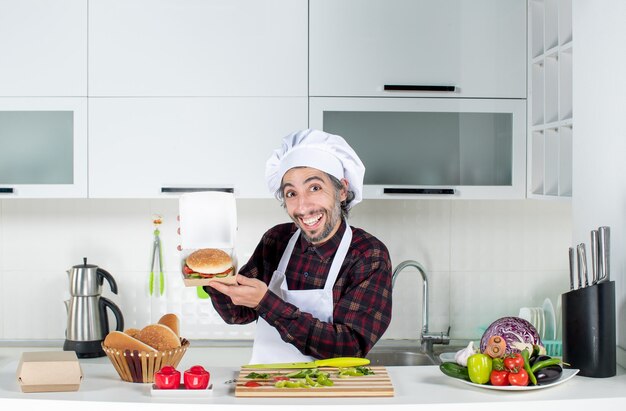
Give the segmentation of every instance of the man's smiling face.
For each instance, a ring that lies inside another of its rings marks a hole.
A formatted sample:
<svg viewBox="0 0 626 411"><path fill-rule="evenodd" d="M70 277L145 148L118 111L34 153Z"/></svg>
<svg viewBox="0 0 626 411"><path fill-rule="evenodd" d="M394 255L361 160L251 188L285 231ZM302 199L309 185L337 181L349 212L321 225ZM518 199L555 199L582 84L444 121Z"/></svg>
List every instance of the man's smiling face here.
<svg viewBox="0 0 626 411"><path fill-rule="evenodd" d="M306 167L291 168L283 177L282 184L282 191L287 212L294 222L301 230L306 239L313 244L319 244L325 242L335 234L340 225L341 219L341 208L340 203L346 199L347 185L346 179L342 180L344 187L337 195L337 190L326 173L317 169Z"/></svg>

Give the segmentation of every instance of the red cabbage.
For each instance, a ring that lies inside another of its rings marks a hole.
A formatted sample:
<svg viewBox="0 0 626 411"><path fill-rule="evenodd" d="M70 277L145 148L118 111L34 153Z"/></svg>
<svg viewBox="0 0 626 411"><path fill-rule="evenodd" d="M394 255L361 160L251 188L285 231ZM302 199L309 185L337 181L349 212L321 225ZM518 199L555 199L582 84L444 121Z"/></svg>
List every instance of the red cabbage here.
<svg viewBox="0 0 626 411"><path fill-rule="evenodd" d="M504 317L495 321L487 328L482 337L480 343L480 351L484 352L488 341L491 336L498 335L502 337L507 342L506 355L521 351L514 347L514 343L524 343L542 345L539 334L534 326L526 320L518 317Z"/></svg>

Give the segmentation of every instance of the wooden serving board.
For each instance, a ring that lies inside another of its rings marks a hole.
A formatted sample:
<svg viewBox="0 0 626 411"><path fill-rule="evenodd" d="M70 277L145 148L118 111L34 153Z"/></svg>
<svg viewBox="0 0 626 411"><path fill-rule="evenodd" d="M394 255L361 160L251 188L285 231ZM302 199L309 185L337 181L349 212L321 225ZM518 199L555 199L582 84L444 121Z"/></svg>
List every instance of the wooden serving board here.
<svg viewBox="0 0 626 411"><path fill-rule="evenodd" d="M316 397L320 398L335 397L394 397L394 388L386 368L382 366L371 366L370 369L376 374L356 377L341 378L337 377L338 369L331 367L323 367L319 369L330 373L330 379L334 382L334 386L329 386L310 388L278 388L274 386L275 381L271 378L266 380L244 378L252 372L267 373L271 376L283 375L299 370L293 369L262 370L242 367L236 380L235 397ZM245 384L249 381L255 381L262 385L258 387L246 387Z"/></svg>

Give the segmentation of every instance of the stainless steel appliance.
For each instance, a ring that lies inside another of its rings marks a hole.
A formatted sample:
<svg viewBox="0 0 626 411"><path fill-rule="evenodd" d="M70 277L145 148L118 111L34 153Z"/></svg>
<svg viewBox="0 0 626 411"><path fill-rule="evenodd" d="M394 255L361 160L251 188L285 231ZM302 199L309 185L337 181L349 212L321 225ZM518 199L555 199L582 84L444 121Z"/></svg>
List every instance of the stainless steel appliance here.
<svg viewBox="0 0 626 411"><path fill-rule="evenodd" d="M73 266L68 272L71 299L65 301L68 316L67 323L66 338L63 349L67 351L75 351L79 358L89 358L105 356L101 343L109 332L107 306L113 313L116 320L116 330L122 331L124 326L123 316L118 306L108 299L101 296L103 283L106 278L113 293L117 294L117 285L111 274L105 270L95 265L88 264L85 257L82 264Z"/></svg>

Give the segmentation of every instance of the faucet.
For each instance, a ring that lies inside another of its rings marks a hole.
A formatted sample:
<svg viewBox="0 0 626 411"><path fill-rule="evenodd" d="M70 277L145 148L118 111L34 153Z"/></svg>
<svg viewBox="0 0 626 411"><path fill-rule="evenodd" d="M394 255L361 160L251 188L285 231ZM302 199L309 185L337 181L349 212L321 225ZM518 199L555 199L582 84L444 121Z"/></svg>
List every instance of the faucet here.
<svg viewBox="0 0 626 411"><path fill-rule="evenodd" d="M425 353L432 355L433 353L433 344L440 344L447 345L450 341L449 333L451 328L449 326L447 332L437 332L435 333L429 332L429 312L428 307L429 303L428 292L428 277L422 265L416 261L412 260L407 260L402 262L393 270L392 277L392 289L395 284L396 279L398 274L407 267L415 267L421 275L423 282L422 320L422 328L420 337L421 345L421 350Z"/></svg>

